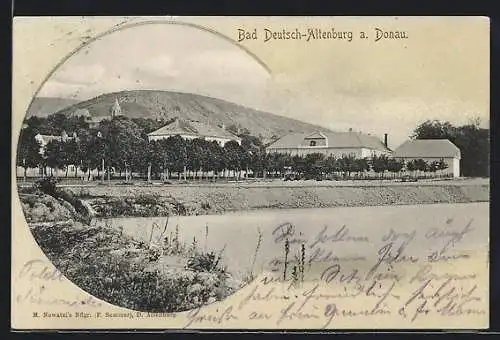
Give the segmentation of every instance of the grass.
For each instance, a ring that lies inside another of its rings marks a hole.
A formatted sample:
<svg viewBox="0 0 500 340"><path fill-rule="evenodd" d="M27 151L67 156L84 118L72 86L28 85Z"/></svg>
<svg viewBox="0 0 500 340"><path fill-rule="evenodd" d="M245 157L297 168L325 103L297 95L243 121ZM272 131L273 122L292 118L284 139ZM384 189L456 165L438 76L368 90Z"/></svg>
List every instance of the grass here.
<svg viewBox="0 0 500 340"><path fill-rule="evenodd" d="M157 194L141 194L135 198L135 203L141 205L153 205L157 204L160 198L161 197Z"/></svg>
<svg viewBox="0 0 500 340"><path fill-rule="evenodd" d="M240 288L243 282L236 282L226 270L223 264L222 250L218 252L201 250L195 239L191 244L180 242L178 225L170 236L165 238L161 245L137 241L123 234L121 230L105 226L93 227L77 223L73 225L58 225L54 224L31 226L32 233L42 249L64 275L85 291L112 304L141 311L154 312L174 312L192 309L225 298ZM185 260L184 268L166 268L160 264L163 258L179 257ZM162 228L162 235L168 233L168 220L164 226L154 225L150 228Z"/></svg>

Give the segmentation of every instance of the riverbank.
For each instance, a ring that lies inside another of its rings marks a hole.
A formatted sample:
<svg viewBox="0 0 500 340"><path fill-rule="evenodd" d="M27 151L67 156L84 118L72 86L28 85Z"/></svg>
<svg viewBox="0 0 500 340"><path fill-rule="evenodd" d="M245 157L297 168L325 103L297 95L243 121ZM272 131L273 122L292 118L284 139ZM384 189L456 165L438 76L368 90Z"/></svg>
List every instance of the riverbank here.
<svg viewBox="0 0 500 340"><path fill-rule="evenodd" d="M145 312L176 312L189 310L224 299L242 287L246 282L235 279L223 269L221 257L215 251L205 252L195 244L186 245L177 239L172 241L152 244L129 237L117 229L100 226L90 226L74 221L31 224L30 229L39 246L55 266L70 280L80 288L109 303L122 307Z"/></svg>
<svg viewBox="0 0 500 340"><path fill-rule="evenodd" d="M65 276L84 290L103 300L116 305L140 311L168 312L188 310L224 299L234 293L260 273L268 269L281 274L283 270L293 279L293 258L283 267L283 238L279 242L274 231L285 221L294 227L289 254L296 254L300 249L296 240L302 239L309 244L304 253L308 263L319 263L336 254L345 261L364 261L374 254L380 246L380 239L389 226L397 226L400 233L423 229L420 234L424 236L429 228L449 228L452 221L460 229L469 220L474 222L473 233L461 246L465 249L487 249L488 203L452 204L488 200L489 188L485 186L469 186L464 187L428 186L417 191L414 186L383 187L335 188L343 190L307 188L310 192L306 194L295 187L291 197L283 196L273 188L267 193L242 188L228 192L212 189L211 195L228 195L248 204L254 204L253 213L237 213L229 215L191 216L168 218L123 218L94 221L89 225L77 221L30 223L30 230L44 253ZM122 190L119 195L111 191L105 197L143 208L147 205L153 206L160 201L182 203L174 190L159 193L143 188L133 192ZM63 192L58 189L55 201L38 191L20 192L23 208L31 206L26 197L38 198L32 202L33 207L43 203L48 209L53 205L51 217L55 220L57 211L65 208L65 199L72 198L72 202L90 201L94 198L89 191L84 195L68 191L65 187ZM322 199L338 204L345 204L350 200L358 204L379 206L350 208L319 209L263 210L256 203L260 195L260 204L269 204L272 198L284 205L295 201L310 204ZM315 240L325 226L332 228L331 235L341 228L347 228L345 236L355 237L366 244L356 247L350 242L329 242L318 244ZM398 206L394 203L379 204L397 199L431 202L440 198L444 204L409 205ZM421 242L415 242L405 249L411 254L421 253ZM314 270L306 266L308 277L321 273L321 265ZM206 198L207 192L190 190L190 195ZM436 250L443 246L436 240L427 240ZM242 207L227 203L232 208ZM154 195L149 199L145 199L146 195ZM363 270L368 265L359 265Z"/></svg>
<svg viewBox="0 0 500 340"><path fill-rule="evenodd" d="M96 217L157 216L178 215L182 216L223 214L227 212L247 211L262 209L327 208L333 207L430 204L437 203L464 203L489 201L489 185L468 183L447 185L442 183L420 185L399 183L398 185L318 186L246 186L242 185L224 186L170 186L166 185L134 186L120 186L70 187L65 189L89 205L96 213Z"/></svg>

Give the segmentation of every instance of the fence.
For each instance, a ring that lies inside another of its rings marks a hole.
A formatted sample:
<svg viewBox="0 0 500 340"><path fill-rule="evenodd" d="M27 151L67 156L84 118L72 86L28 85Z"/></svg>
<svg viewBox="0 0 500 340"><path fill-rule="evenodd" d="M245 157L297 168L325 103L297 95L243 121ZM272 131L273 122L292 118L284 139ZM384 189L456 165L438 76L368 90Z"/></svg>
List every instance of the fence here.
<svg viewBox="0 0 500 340"><path fill-rule="evenodd" d="M269 172L264 176L259 177L250 171L247 173L244 171L239 174L234 171L226 171L216 174L215 179L213 173L207 172L202 175L201 172L187 172L185 178L183 173L170 173L168 180L160 174L154 174L150 177L152 181L171 182L221 182L240 180L254 181L263 179L274 180L329 180L342 181L346 180L353 181L375 180L440 179L445 179L454 177L451 173L424 172L418 173L401 172L397 173L386 172L382 173L376 173L372 171L360 173L335 173L315 175L301 175L283 172ZM102 172L99 177L95 172L88 178L88 173L80 172L78 178L70 175L66 176L64 171L60 171L57 177L60 183L66 185L97 184L102 182ZM109 177L105 173L104 180L105 183L109 182L115 184L125 184L125 174L120 175L116 173L111 173ZM25 177L17 173L17 183L32 183L41 178L40 175L30 173ZM129 178L133 181L148 181L148 174L137 173L133 173Z"/></svg>

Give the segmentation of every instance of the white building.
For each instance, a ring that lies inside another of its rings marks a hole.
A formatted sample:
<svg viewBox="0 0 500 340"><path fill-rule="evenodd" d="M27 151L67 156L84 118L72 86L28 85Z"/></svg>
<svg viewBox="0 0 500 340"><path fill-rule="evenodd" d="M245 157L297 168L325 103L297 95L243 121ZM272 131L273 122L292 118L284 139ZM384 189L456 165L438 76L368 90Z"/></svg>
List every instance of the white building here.
<svg viewBox="0 0 500 340"><path fill-rule="evenodd" d="M443 174L449 174L455 177L460 177L460 165L461 153L459 148L447 139L418 139L416 140L409 140L405 142L394 151L393 157L402 160L406 163L411 160L422 159L429 163L435 161L440 161L441 159L449 166L440 172Z"/></svg>
<svg viewBox="0 0 500 340"><path fill-rule="evenodd" d="M385 143L374 136L362 133L350 131L348 132L322 132L318 131L313 133L292 133L281 138L266 148L267 153L284 153L301 156L313 153L320 153L338 158L345 156L353 156L357 158L369 158L375 155L390 155L391 151L387 146L387 135L385 135Z"/></svg>
<svg viewBox="0 0 500 340"><path fill-rule="evenodd" d="M45 150L46 145L51 141L55 140L62 141L67 141L73 139L77 140L78 138L76 132L75 132L70 136L64 131L63 130L60 136L54 135L45 135L39 134L35 135L35 140L39 142L40 144L40 149L39 153L43 155Z"/></svg>
<svg viewBox="0 0 500 340"><path fill-rule="evenodd" d="M195 121L185 121L178 118L175 121L155 131L148 134L148 140L150 141L164 139L178 135L185 139L191 139L202 138L208 141L217 141L221 146L230 141L235 141L241 145L241 139L222 128L217 126L214 126Z"/></svg>
<svg viewBox="0 0 500 340"><path fill-rule="evenodd" d="M61 135L47 135L39 134L35 135L35 140L39 142L40 146L39 153L44 156L46 146L50 142L54 140L61 141L65 142L73 139L78 140L77 132L73 132L70 136L64 131L62 131ZM28 168L26 172L26 176L31 177L40 176L42 168ZM68 166L68 176L74 176L77 168L73 165ZM24 168L20 166L16 166L16 173L18 177L22 177L24 174ZM62 176L66 174L66 171L60 169L58 170L52 169L52 174ZM51 171L48 166L45 170L46 174Z"/></svg>

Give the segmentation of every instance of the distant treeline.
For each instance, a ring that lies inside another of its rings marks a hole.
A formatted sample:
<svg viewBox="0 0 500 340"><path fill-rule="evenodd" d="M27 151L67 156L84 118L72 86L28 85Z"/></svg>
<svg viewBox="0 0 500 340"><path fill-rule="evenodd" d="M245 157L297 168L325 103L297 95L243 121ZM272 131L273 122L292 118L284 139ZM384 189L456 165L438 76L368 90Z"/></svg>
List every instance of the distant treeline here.
<svg viewBox="0 0 500 340"><path fill-rule="evenodd" d="M203 139L186 140L177 135L163 140L148 142L147 134L166 124L150 119L132 119L121 117L101 121L98 128L92 129L85 122L83 118L53 115L46 118L32 117L26 121L26 126L22 131L18 146L17 165L26 168L46 168L68 170L69 165L74 165L77 170L74 175L78 176L78 168L90 177L90 170L96 170L98 175L102 175L103 166L106 173L113 171L115 175L123 176L128 180L133 173L149 177L168 179L173 172L179 177L205 177L210 176L214 178L228 175L228 170L237 177L251 173L253 177L280 176L291 173L303 177L316 177L320 175L329 174L350 177L353 173L361 175L369 171L373 171L382 177L388 171L395 175L405 169L413 175L426 172L437 174L448 167L443 160L428 163L421 159L412 161L405 164L399 160L384 156L359 159L349 156L338 158L317 153L302 156L274 153L268 155L265 151L265 146L259 138L251 135L246 131L240 135L242 141L241 145L234 141L228 142L222 148L216 141L210 142ZM43 156L39 153L40 145L35 139L36 133L60 135L63 129L71 136L74 131L78 137L64 140L52 140L45 146ZM415 130L418 138L429 136L426 122ZM466 151L462 150L462 158L467 161L471 158ZM459 146L460 138L456 138L454 142Z"/></svg>

